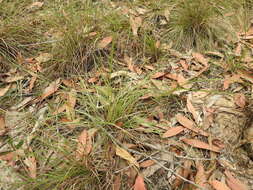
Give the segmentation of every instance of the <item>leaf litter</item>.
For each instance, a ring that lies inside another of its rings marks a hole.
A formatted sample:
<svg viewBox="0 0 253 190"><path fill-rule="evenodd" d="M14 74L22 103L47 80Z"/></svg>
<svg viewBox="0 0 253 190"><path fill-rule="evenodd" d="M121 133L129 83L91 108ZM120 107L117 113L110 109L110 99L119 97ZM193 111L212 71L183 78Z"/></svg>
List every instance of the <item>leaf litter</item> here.
<svg viewBox="0 0 253 190"><path fill-rule="evenodd" d="M223 64L226 55L218 51L182 53L172 49L170 44L164 43L162 39L155 39L153 44L157 49L166 50L170 58L163 64L149 62L153 56L141 59L131 53L122 55L119 59L121 63L118 69L100 74L92 74L87 78L83 76L75 79L58 79L50 83L38 94L31 95L41 83L41 78L33 73L43 72L42 65L53 60L53 55L49 53L39 53L37 57L20 59L20 64L28 63L25 68L31 69L28 76L16 70L3 74L0 96L4 98L17 89L11 87L17 84L23 88L22 95L17 104L8 107L12 111L1 109L5 114L0 116L0 136L4 138L7 133L11 138L21 134L18 128L22 130L33 128L32 133L51 125L64 135L76 135L75 148L74 154L77 161L85 160L90 164L90 168L99 173L119 170L119 172L113 174L113 189L121 189L128 182L128 189L141 190L149 189L149 185L157 185L156 188L170 188L207 189L227 190L248 189L253 185L252 178L252 161L249 150L244 149L246 145L252 144L252 127L248 126L252 105L252 70L247 65L242 69L228 71ZM112 90L125 83L130 86L137 86L141 90L147 90L145 95L139 97L136 105L140 102L150 106L141 111L143 117L149 118L151 125L143 125L137 122L135 115L138 111L124 121L124 116L120 116L116 123L106 123L106 128L101 120L105 116L100 111L116 100L112 95L106 95L102 98L113 97L108 104L101 105L98 101L86 114L84 118L80 117L81 97L89 93L92 95L84 101L90 101L96 96L94 86L104 86L106 81L116 86ZM0 151L0 160L16 165L15 155L19 155L18 159L23 160L29 176L34 179L39 176L41 161L34 155L21 158L24 145L17 151L5 146ZM134 10L115 2L110 5L126 12L131 33L135 39L141 38L142 32L147 26L148 17L142 17L149 14L148 10L139 7ZM58 118L54 120L43 117L36 117L35 128L32 122L25 122L25 115L36 115L36 108L42 107L46 109L45 114L53 113L51 117ZM212 69L215 64L224 73L221 77L217 72L219 88L207 87L208 79L213 78L215 74ZM101 49L110 49L115 37L110 34L98 41L96 48ZM245 48L244 43L239 42L231 52L236 57L240 57L245 60L243 52ZM100 126L94 126L87 122L95 106L101 117L96 121ZM112 140L108 140L108 144L100 147L101 133L101 127ZM45 8L44 3L35 2L26 8L32 11ZM242 40L250 40L253 33L249 30L246 37L242 37ZM109 153L110 164L99 153L103 154ZM99 159L105 163L102 167L96 168L96 164ZM122 131L135 136L133 139L129 138ZM91 31L89 35L94 36L100 31ZM20 137L28 143L27 138L23 133ZM219 174L215 179L211 179L211 175ZM157 110L153 106L158 104L161 108ZM150 116L151 112L157 112L155 116ZM52 102L60 105L51 107ZM129 145L126 150L122 144ZM167 10L166 18L170 16ZM65 94L64 99L60 94ZM236 169L231 169L234 164ZM250 63L249 58L245 62ZM36 101L32 101L35 97Z"/></svg>

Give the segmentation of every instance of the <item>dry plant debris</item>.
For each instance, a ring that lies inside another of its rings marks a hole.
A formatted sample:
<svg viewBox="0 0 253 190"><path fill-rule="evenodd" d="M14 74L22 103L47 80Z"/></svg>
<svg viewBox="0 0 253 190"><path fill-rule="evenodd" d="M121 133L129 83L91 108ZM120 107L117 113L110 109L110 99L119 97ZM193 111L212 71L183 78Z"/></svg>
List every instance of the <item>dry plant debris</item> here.
<svg viewBox="0 0 253 190"><path fill-rule="evenodd" d="M107 189L122 190L126 189L143 190L155 189L250 190L253 186L253 39L252 11L251 0L226 2L216 1L211 2L197 0L181 1L141 1L127 2L115 0L92 1L75 0L70 2L62 1L39 1L33 2L26 0L20 2L0 1L0 167L0 189L35 189L77 189Z"/></svg>

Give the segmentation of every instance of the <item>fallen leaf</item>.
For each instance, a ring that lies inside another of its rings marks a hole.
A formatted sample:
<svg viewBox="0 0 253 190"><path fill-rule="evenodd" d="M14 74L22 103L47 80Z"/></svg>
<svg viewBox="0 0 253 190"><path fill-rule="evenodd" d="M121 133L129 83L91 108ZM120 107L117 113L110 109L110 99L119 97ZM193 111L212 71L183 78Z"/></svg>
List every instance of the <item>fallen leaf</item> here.
<svg viewBox="0 0 253 190"><path fill-rule="evenodd" d="M238 70L238 72L241 78L243 78L250 81L252 84L253 82L253 73L248 71L242 70Z"/></svg>
<svg viewBox="0 0 253 190"><path fill-rule="evenodd" d="M89 79L88 80L89 83L94 83L98 81L100 79L97 77L93 77Z"/></svg>
<svg viewBox="0 0 253 190"><path fill-rule="evenodd" d="M152 79L155 79L163 77L166 73L164 72L158 72L151 76Z"/></svg>
<svg viewBox="0 0 253 190"><path fill-rule="evenodd" d="M184 71L188 71L188 69L189 65L187 64L185 60L181 59L180 58L179 64L181 64L182 68L183 66Z"/></svg>
<svg viewBox="0 0 253 190"><path fill-rule="evenodd" d="M132 30L134 36L138 36L138 29L141 27L142 23L142 18L140 17L136 17L130 16L130 23Z"/></svg>
<svg viewBox="0 0 253 190"><path fill-rule="evenodd" d="M15 153L13 152L9 152L9 153L2 155L0 155L0 160L7 161L5 162L11 163L13 160L15 156Z"/></svg>
<svg viewBox="0 0 253 190"><path fill-rule="evenodd" d="M118 146L116 148L116 155L128 161L132 164L138 167L139 167L139 165L135 158L129 153L124 149Z"/></svg>
<svg viewBox="0 0 253 190"><path fill-rule="evenodd" d="M202 187L203 188L207 188L207 178L204 168L203 163L201 161L197 161L196 165L197 171L195 178L195 183Z"/></svg>
<svg viewBox="0 0 253 190"><path fill-rule="evenodd" d="M225 76L225 78L223 84L223 90L225 90L229 88L230 84L237 82L242 83L243 81L241 79L240 75L236 74L232 75L231 77L229 76Z"/></svg>
<svg viewBox="0 0 253 190"><path fill-rule="evenodd" d="M155 161L153 160L147 160L140 163L140 165L141 168L146 168L151 166L155 164Z"/></svg>
<svg viewBox="0 0 253 190"><path fill-rule="evenodd" d="M131 58L127 56L126 57L125 55L124 60L127 64L129 70L138 74L138 75L142 74L142 70L138 67L135 65L134 64L132 58Z"/></svg>
<svg viewBox="0 0 253 190"><path fill-rule="evenodd" d="M82 159L82 158L90 153L92 149L92 142L87 130L84 129L81 133L78 138L78 141L76 153L76 158L78 159Z"/></svg>
<svg viewBox="0 0 253 190"><path fill-rule="evenodd" d="M132 189L137 190L146 190L146 189L143 177L140 175L138 175L135 181L134 188Z"/></svg>
<svg viewBox="0 0 253 190"><path fill-rule="evenodd" d="M249 187L248 189L247 185L244 184L233 176L232 173L227 170L224 171L226 172L224 172L227 178L226 181L228 185L231 189L232 190L249 190Z"/></svg>
<svg viewBox="0 0 253 190"><path fill-rule="evenodd" d="M204 136L208 136L208 133L207 133L201 129L200 129L194 126L196 125L192 122L192 121L180 114L177 114L176 117L177 121L186 128L191 130L195 132Z"/></svg>
<svg viewBox="0 0 253 190"><path fill-rule="evenodd" d="M33 88L35 84L35 82L37 79L37 77L35 76L33 76L30 81L29 84L29 88L28 89L30 92Z"/></svg>
<svg viewBox="0 0 253 190"><path fill-rule="evenodd" d="M41 101L48 97L49 96L53 94L57 91L59 87L61 82L60 78L58 79L55 81L54 81L51 83L50 84L47 88L45 88L44 92L42 94L39 99Z"/></svg>
<svg viewBox="0 0 253 190"><path fill-rule="evenodd" d="M242 108L244 108L246 104L246 99L245 95L241 93L238 93L234 95L234 98L235 104Z"/></svg>
<svg viewBox="0 0 253 190"><path fill-rule="evenodd" d="M27 165L30 177L34 179L35 179L37 175L37 170L36 172L37 168L37 165L36 160L34 156L30 156L28 157L24 160L25 165L26 164Z"/></svg>
<svg viewBox="0 0 253 190"><path fill-rule="evenodd" d="M98 43L98 48L102 49L106 47L111 43L113 38L111 37L113 36L109 36L104 38Z"/></svg>
<svg viewBox="0 0 253 190"><path fill-rule="evenodd" d="M6 132L5 118L1 116L0 117L0 136L4 135L7 131Z"/></svg>
<svg viewBox="0 0 253 190"><path fill-rule="evenodd" d="M210 183L215 190L231 190L226 184L221 182L217 180L214 180L210 182Z"/></svg>
<svg viewBox="0 0 253 190"><path fill-rule="evenodd" d="M175 126L177 127L173 127L169 129L163 134L162 138L166 138L174 136L182 132L183 130L184 132L184 127L180 126Z"/></svg>
<svg viewBox="0 0 253 190"><path fill-rule="evenodd" d="M205 58L202 54L198 53L192 53L192 55L196 61L197 61L205 66L209 65L208 64L208 59Z"/></svg>
<svg viewBox="0 0 253 190"><path fill-rule="evenodd" d="M196 123L197 121L198 123L198 114L196 110L192 104L190 100L190 98L188 95L187 101L187 105L186 105L189 112L192 113L193 117Z"/></svg>
<svg viewBox="0 0 253 190"><path fill-rule="evenodd" d="M10 89L11 85L10 84L5 87L3 88L0 88L0 97L5 95L8 91Z"/></svg>
<svg viewBox="0 0 253 190"><path fill-rule="evenodd" d="M218 152L219 153L221 149L221 148L218 147L213 145L210 145L202 141L195 139L190 139L184 138L186 139L182 139L183 142L196 148L204 149L209 150L214 152Z"/></svg>
<svg viewBox="0 0 253 190"><path fill-rule="evenodd" d="M120 190L121 184L121 179L119 175L115 176L115 178L113 184L113 190Z"/></svg>

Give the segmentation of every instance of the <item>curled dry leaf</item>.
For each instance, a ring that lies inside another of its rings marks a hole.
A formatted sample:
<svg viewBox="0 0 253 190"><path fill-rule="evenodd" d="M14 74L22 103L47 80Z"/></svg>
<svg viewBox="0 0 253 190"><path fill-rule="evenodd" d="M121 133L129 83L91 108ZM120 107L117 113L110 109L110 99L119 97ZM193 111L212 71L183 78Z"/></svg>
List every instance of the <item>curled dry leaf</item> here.
<svg viewBox="0 0 253 190"><path fill-rule="evenodd" d="M146 189L143 177L140 175L138 175L135 181L134 188L132 189L137 190L146 190Z"/></svg>
<svg viewBox="0 0 253 190"><path fill-rule="evenodd" d="M232 173L227 170L224 172L227 178L226 181L228 185L231 189L232 190L249 190L249 187L248 189L247 185L244 184L233 176Z"/></svg>
<svg viewBox="0 0 253 190"><path fill-rule="evenodd" d="M5 95L8 91L10 89L11 85L10 84L5 87L3 88L0 88L0 97Z"/></svg>
<svg viewBox="0 0 253 190"><path fill-rule="evenodd" d="M153 160L147 160L140 163L140 165L141 168L146 168L151 166L155 164L155 161Z"/></svg>
<svg viewBox="0 0 253 190"><path fill-rule="evenodd" d="M245 95L241 93L238 93L234 95L234 98L235 104L242 108L244 108L246 104L246 99Z"/></svg>
<svg viewBox="0 0 253 190"><path fill-rule="evenodd" d="M204 136L209 136L207 135L209 134L204 131L194 126L196 125L192 122L192 121L180 114L178 114L177 113L176 118L180 124L182 124L184 127L193 131Z"/></svg>
<svg viewBox="0 0 253 190"><path fill-rule="evenodd" d="M171 137L176 135L184 131L184 127L180 126L175 126L177 127L173 127L169 129L164 133L162 137L165 138Z"/></svg>
<svg viewBox="0 0 253 190"><path fill-rule="evenodd" d="M54 81L51 83L50 84L44 91L43 93L38 100L41 101L48 97L49 96L55 93L58 89L60 85L61 81L60 79L56 79L58 80Z"/></svg>
<svg viewBox="0 0 253 190"><path fill-rule="evenodd" d="M82 158L90 153L92 149L92 142L87 130L83 130L81 134L79 135L78 140L77 148L76 153L76 158L78 159L82 159Z"/></svg>
<svg viewBox="0 0 253 190"><path fill-rule="evenodd" d="M186 139L182 139L183 142L196 148L204 149L219 153L221 149L221 148L218 147L213 145L210 145L202 141L195 139L190 139L184 138Z"/></svg>
<svg viewBox="0 0 253 190"><path fill-rule="evenodd" d="M210 183L215 190L231 190L226 184L221 182L217 180L214 180L210 182Z"/></svg>
<svg viewBox="0 0 253 190"><path fill-rule="evenodd" d="M113 36L109 36L104 38L98 43L98 48L102 49L106 47L111 43L113 38L111 37Z"/></svg>
<svg viewBox="0 0 253 190"><path fill-rule="evenodd" d="M128 152L124 149L118 146L116 148L116 155L128 161L130 161L128 162L136 166L137 167L139 167L139 165L135 158Z"/></svg>

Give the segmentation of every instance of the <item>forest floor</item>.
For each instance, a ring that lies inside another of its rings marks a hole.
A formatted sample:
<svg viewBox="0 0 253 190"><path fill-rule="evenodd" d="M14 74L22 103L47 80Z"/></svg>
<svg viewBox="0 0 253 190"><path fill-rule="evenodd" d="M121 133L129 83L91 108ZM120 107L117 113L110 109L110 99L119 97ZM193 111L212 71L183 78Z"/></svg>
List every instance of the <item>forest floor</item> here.
<svg viewBox="0 0 253 190"><path fill-rule="evenodd" d="M37 2L31 0L13 1L0 0L0 172L0 190L7 190L45 190L54 189L65 190L108 189L119 190L123 189L145 190L188 189L223 190L251 190L253 185L253 25L249 26L243 31L236 31L236 40L227 40L225 45L213 44L209 50L190 48L186 37L178 42L188 47L180 49L170 41L171 37L166 37L171 8L165 1L83 1L79 0L71 1L52 0Z"/></svg>

